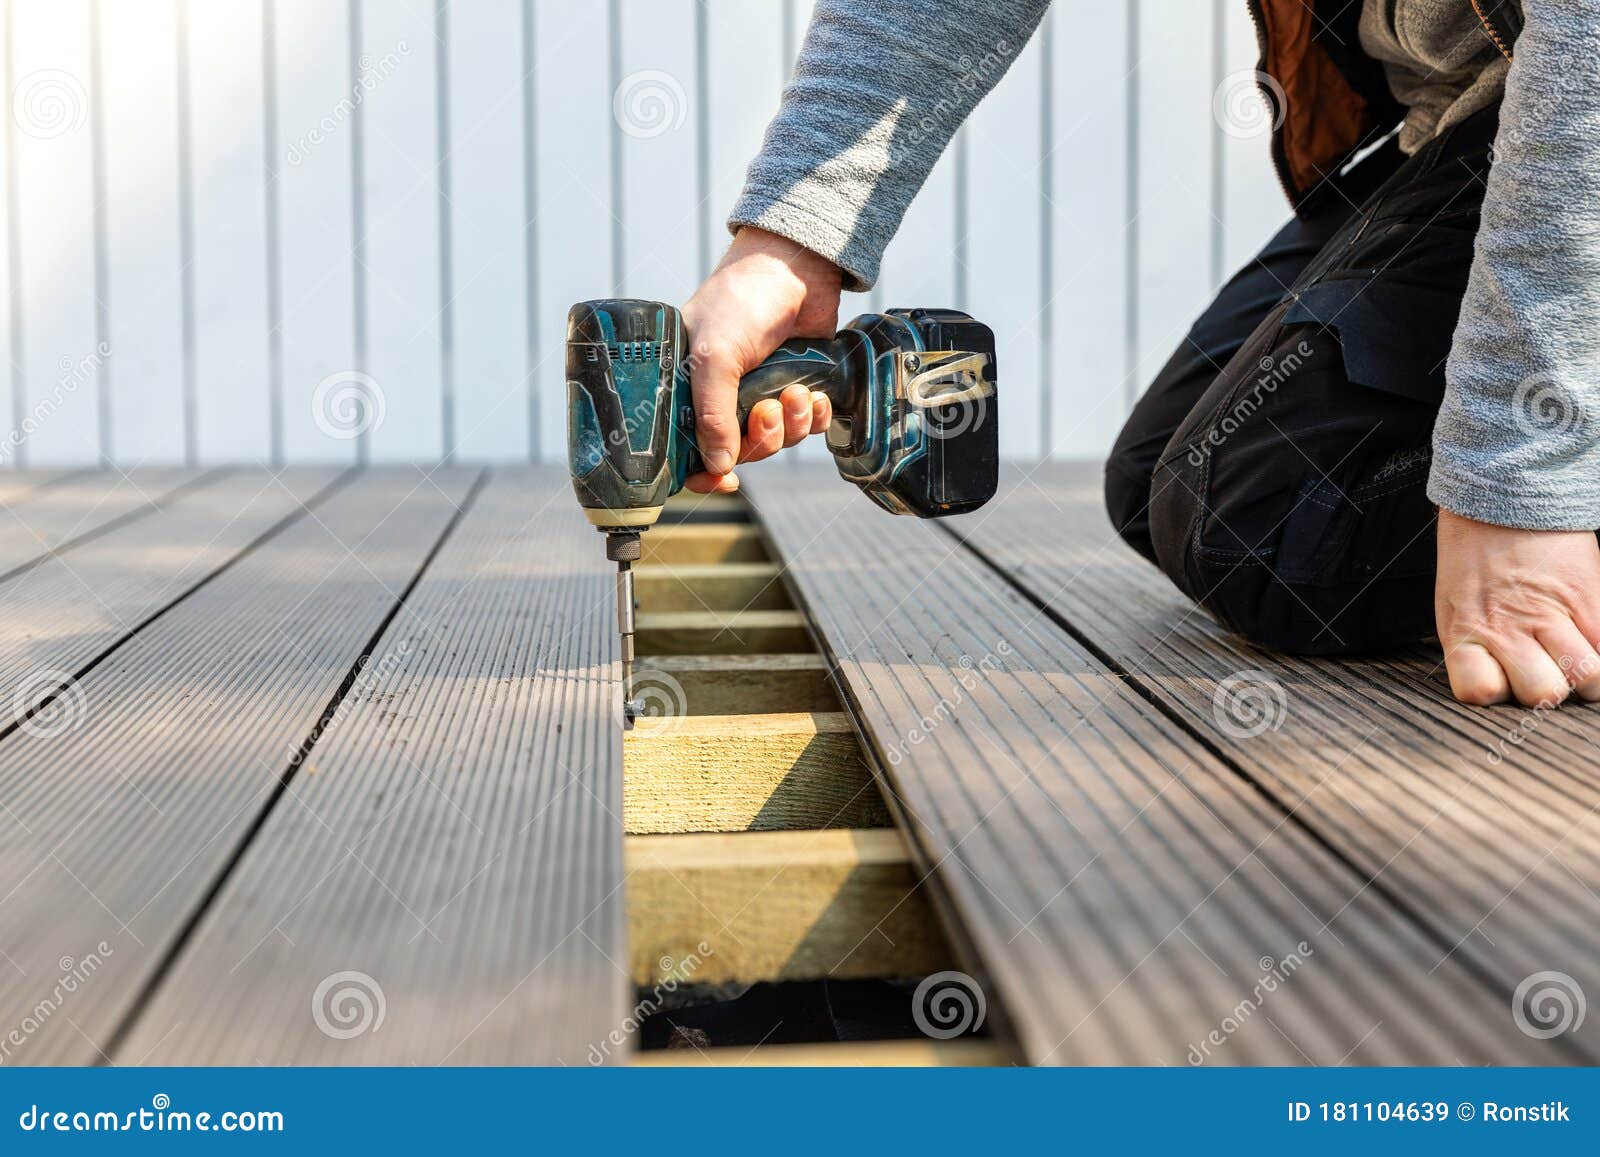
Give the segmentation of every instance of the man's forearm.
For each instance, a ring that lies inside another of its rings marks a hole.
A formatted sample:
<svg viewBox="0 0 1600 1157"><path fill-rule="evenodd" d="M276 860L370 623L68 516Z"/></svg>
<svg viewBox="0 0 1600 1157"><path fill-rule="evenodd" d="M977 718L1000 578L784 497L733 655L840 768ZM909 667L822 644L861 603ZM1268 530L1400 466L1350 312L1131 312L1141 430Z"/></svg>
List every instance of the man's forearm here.
<svg viewBox="0 0 1600 1157"><path fill-rule="evenodd" d="M881 256L908 206L959 125L1011 65L1043 16L1049 0L819 0L791 82L728 222L731 228L750 223L788 238L830 259L845 271L847 288L862 289L876 280Z"/></svg>
<svg viewBox="0 0 1600 1157"><path fill-rule="evenodd" d="M1594 216L1600 199L1600 88L1592 64L1600 50L1600 13L1591 5L1573 5L1562 0L1525 0L1526 27L1515 45L1476 246L1476 255L1447 367L1447 393L1434 430L1435 461L1428 494L1440 506L1482 522L1544 531L1600 528L1600 229Z"/></svg>

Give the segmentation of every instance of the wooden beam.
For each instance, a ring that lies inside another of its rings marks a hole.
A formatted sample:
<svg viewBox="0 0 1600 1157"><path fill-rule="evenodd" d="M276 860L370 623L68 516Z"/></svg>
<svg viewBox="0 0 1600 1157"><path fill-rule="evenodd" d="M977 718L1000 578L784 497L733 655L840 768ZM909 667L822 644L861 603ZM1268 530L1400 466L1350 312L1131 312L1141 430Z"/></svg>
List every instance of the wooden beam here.
<svg viewBox="0 0 1600 1157"><path fill-rule="evenodd" d="M748 522L750 518L749 506L740 495L703 495L682 491L668 499L659 524L706 523L739 523Z"/></svg>
<svg viewBox="0 0 1600 1157"><path fill-rule="evenodd" d="M640 655L685 654L692 655L799 652L814 651L803 615L793 610L753 610L726 612L700 611L675 611L637 614L636 648Z"/></svg>
<svg viewBox="0 0 1600 1157"><path fill-rule="evenodd" d="M625 738L624 823L631 834L877 827L889 826L890 818L870 772L863 761L848 717L838 712L799 712L773 715L671 716L638 718Z"/></svg>
<svg viewBox="0 0 1600 1157"><path fill-rule="evenodd" d="M747 655L663 655L640 658L635 671L635 693L650 693L651 688L681 704L681 715L720 715L790 711L838 711L840 702L828 678L827 662L817 654Z"/></svg>
<svg viewBox="0 0 1600 1157"><path fill-rule="evenodd" d="M712 524L688 522L676 524L657 525L642 535L642 562L674 565L698 563L767 561L769 557L760 531L751 524Z"/></svg>
<svg viewBox="0 0 1600 1157"><path fill-rule="evenodd" d="M707 1049L675 1048L638 1053L631 1064L645 1067L998 1067L1014 1063L1011 1054L998 1043L985 1039L862 1041L809 1044L767 1045L750 1048L731 1047Z"/></svg>
<svg viewBox="0 0 1600 1157"><path fill-rule="evenodd" d="M952 959L899 835L892 828L865 831L767 832L738 834L628 836L625 846L632 975L638 985L654 985L672 977L687 983L916 977L950 967Z"/></svg>
<svg viewBox="0 0 1600 1157"><path fill-rule="evenodd" d="M701 563L670 566L640 566L635 575L637 604L645 612L779 610L792 609L788 594L780 579L781 567L772 562L747 562L743 563Z"/></svg>

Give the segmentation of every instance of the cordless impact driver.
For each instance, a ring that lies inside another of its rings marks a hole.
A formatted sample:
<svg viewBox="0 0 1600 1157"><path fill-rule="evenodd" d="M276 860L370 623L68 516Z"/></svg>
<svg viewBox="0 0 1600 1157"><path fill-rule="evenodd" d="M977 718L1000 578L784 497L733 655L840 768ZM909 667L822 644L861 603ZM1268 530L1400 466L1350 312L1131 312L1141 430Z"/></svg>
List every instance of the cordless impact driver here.
<svg viewBox="0 0 1600 1157"><path fill-rule="evenodd" d="M856 317L831 339L791 339L740 381L737 407L741 432L754 404L798 383L831 399L833 418L824 438L841 476L890 513L932 518L975 510L996 492L998 463L995 348L991 330L958 310L898 309ZM618 564L617 599L625 710L631 720L634 610L631 563L641 557L640 533L656 523L667 498L703 467L696 443L689 354L680 313L665 302L610 299L579 302L569 311L566 352L570 471L578 500L590 522L606 535L606 558Z"/></svg>

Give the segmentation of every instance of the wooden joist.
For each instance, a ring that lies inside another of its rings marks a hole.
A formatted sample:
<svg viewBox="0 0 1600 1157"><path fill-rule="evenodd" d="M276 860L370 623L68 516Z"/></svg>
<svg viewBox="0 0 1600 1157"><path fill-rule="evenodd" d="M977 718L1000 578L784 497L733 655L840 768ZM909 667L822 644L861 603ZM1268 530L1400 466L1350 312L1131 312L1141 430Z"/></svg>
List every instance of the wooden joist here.
<svg viewBox="0 0 1600 1157"><path fill-rule="evenodd" d="M672 716L637 718L625 741L624 819L627 832L635 834L887 826L890 819L868 769L862 761L849 718L839 712L796 713L768 715Z"/></svg>
<svg viewBox="0 0 1600 1157"><path fill-rule="evenodd" d="M749 524L705 524L691 522L678 524L660 524L642 534L642 564L659 564L667 566L724 562L766 562L769 558L759 529Z"/></svg>
<svg viewBox="0 0 1600 1157"><path fill-rule="evenodd" d="M780 578L780 568L773 562L688 563L670 566L641 565L636 572L636 596L641 607L651 612L703 611L718 612L791 609L791 605Z"/></svg>
<svg viewBox="0 0 1600 1157"><path fill-rule="evenodd" d="M635 1066L668 1068L677 1067L995 1067L1015 1063L1009 1050L994 1041L979 1039L923 1040L855 1041L812 1044L764 1045L751 1048L728 1047L707 1049L675 1048L640 1054L633 1062Z"/></svg>
<svg viewBox="0 0 1600 1157"><path fill-rule="evenodd" d="M687 984L919 976L950 966L947 952L899 834L891 830L835 831L628 836L624 853L628 876L631 973L636 984L649 986L674 978Z"/></svg>
<svg viewBox="0 0 1600 1157"><path fill-rule="evenodd" d="M813 649L804 617L794 610L750 610L729 612L696 611L640 612L636 618L636 646L639 655L697 655L801 652Z"/></svg>
<svg viewBox="0 0 1600 1157"><path fill-rule="evenodd" d="M635 669L635 692L670 706L671 713L681 715L731 715L745 713L839 711L839 701L829 680L827 665L819 654L693 655L660 655L640 658Z"/></svg>

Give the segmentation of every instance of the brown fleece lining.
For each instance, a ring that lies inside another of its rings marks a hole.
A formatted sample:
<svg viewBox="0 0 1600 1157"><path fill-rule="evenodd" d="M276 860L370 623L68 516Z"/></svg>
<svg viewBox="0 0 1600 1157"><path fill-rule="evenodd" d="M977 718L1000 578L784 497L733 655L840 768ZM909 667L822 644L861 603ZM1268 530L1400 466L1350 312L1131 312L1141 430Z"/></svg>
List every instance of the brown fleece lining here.
<svg viewBox="0 0 1600 1157"><path fill-rule="evenodd" d="M1328 54L1312 40L1317 26L1309 0L1261 0L1260 8L1268 53L1264 69L1283 89L1287 102L1280 134L1283 156L1296 201L1337 168L1371 127L1371 115L1365 100L1351 88Z"/></svg>

